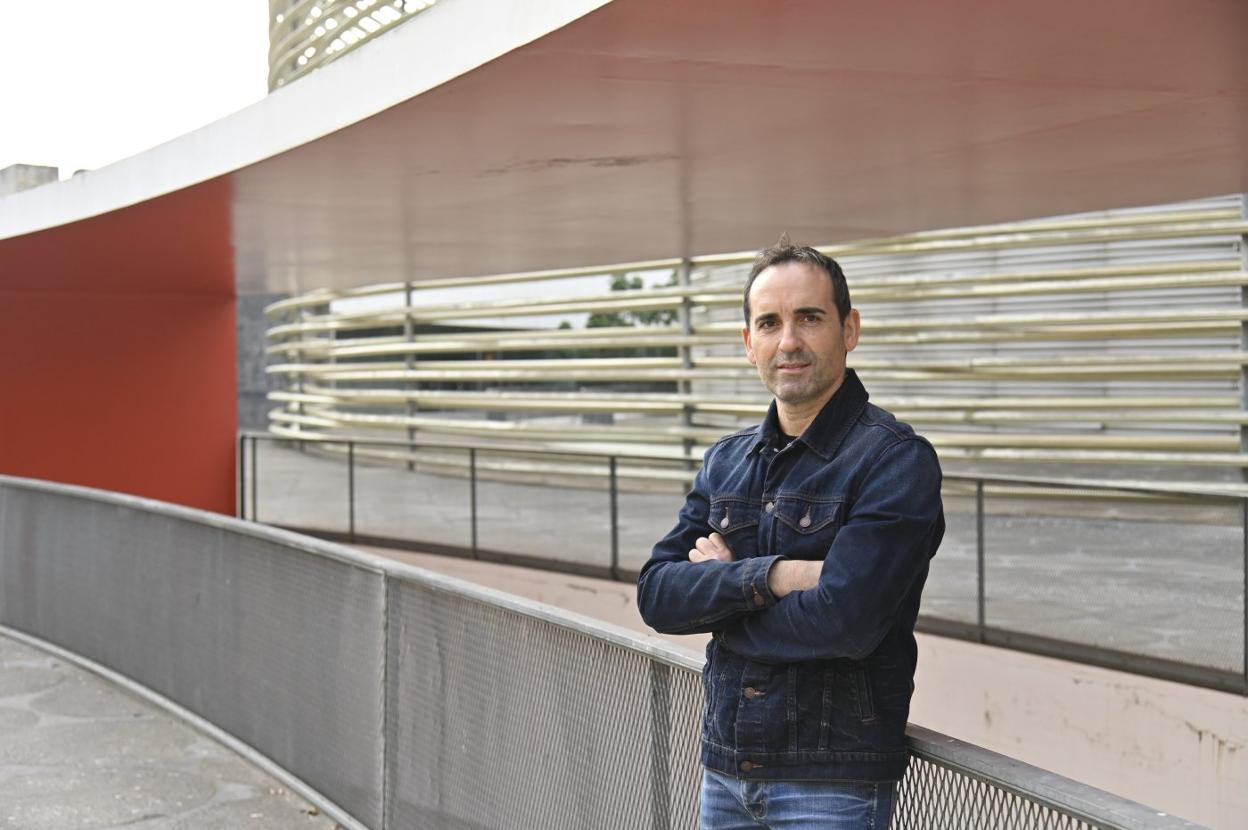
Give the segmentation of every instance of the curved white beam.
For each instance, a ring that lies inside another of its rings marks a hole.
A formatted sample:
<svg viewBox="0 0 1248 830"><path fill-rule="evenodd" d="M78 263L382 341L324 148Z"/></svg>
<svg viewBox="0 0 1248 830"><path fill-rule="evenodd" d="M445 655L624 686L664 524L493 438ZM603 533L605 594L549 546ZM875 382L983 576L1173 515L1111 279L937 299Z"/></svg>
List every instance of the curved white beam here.
<svg viewBox="0 0 1248 830"><path fill-rule="evenodd" d="M559 28L612 0L544 0L540 3L516 3L503 10L495 0L457 0L436 5L420 15L419 25L401 26L317 72L236 113L114 164L75 175L71 179L0 198L0 240L73 222L142 202L207 180L238 171L324 137L410 99Z"/></svg>

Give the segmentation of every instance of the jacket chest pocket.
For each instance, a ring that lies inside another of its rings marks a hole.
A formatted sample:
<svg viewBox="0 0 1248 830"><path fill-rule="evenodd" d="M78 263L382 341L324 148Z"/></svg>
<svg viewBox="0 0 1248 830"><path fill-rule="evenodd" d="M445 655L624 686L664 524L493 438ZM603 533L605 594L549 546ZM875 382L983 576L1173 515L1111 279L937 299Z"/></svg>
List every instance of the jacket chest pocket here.
<svg viewBox="0 0 1248 830"><path fill-rule="evenodd" d="M780 494L774 501L772 510L776 523L776 552L795 559L824 559L843 521L845 502L841 499L814 499L806 497Z"/></svg>
<svg viewBox="0 0 1248 830"><path fill-rule="evenodd" d="M736 498L712 498L708 518L708 532L719 532L725 539L735 559L758 556L758 533L760 509L758 505Z"/></svg>

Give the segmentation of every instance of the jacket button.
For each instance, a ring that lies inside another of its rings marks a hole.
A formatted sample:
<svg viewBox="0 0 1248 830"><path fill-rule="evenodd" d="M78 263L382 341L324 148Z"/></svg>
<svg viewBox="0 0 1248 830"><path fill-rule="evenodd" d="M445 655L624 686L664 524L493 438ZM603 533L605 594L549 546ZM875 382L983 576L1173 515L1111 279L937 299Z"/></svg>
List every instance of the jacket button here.
<svg viewBox="0 0 1248 830"><path fill-rule="evenodd" d="M742 772L747 773L751 772L756 766L753 762L747 760L740 763L739 768Z"/></svg>
<svg viewBox="0 0 1248 830"><path fill-rule="evenodd" d="M725 516L719 524L721 528L726 528L730 525L730 520L728 516Z"/></svg>
<svg viewBox="0 0 1248 830"><path fill-rule="evenodd" d="M766 601L765 597L760 593L756 589L753 595L753 601L756 606L761 606L765 605Z"/></svg>
<svg viewBox="0 0 1248 830"><path fill-rule="evenodd" d="M774 511L775 507L774 502L768 502L765 506L766 512L770 513Z"/></svg>
<svg viewBox="0 0 1248 830"><path fill-rule="evenodd" d="M758 696L758 692L755 688L751 687L746 687L743 691L744 696L748 699L752 700Z"/></svg>
<svg viewBox="0 0 1248 830"><path fill-rule="evenodd" d="M803 528L808 528L812 523L811 517L808 513L799 520L799 526Z"/></svg>

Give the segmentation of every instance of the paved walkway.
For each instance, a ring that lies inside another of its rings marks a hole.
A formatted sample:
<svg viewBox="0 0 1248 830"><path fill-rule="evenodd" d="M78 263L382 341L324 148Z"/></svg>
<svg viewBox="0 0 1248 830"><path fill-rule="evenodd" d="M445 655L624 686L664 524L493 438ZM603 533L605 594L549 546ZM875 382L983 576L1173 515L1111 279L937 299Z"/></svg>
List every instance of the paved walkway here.
<svg viewBox="0 0 1248 830"><path fill-rule="evenodd" d="M284 830L331 830L336 824L225 747L208 738L166 712L95 675L54 656L0 634L0 830L70 830L123 827L144 830L222 830L251 827Z"/></svg>

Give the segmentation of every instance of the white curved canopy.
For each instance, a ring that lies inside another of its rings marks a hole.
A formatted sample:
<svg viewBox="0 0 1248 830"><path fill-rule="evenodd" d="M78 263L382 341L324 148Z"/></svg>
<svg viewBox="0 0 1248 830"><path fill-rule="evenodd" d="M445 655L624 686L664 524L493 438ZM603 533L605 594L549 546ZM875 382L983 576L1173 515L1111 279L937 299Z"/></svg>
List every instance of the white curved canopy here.
<svg viewBox="0 0 1248 830"><path fill-rule="evenodd" d="M1239 0L1061 1L1025 4L744 0L547 0L542 3L447 0L371 44L226 119L107 168L0 200L0 240L80 220L222 176L230 177L238 291L284 291L710 253L759 247L785 229L801 241L822 243L919 229L981 223L1248 190L1248 71L1244 71L1248 5Z"/></svg>

